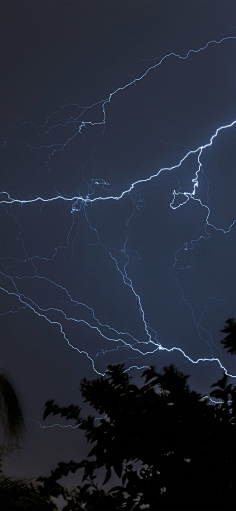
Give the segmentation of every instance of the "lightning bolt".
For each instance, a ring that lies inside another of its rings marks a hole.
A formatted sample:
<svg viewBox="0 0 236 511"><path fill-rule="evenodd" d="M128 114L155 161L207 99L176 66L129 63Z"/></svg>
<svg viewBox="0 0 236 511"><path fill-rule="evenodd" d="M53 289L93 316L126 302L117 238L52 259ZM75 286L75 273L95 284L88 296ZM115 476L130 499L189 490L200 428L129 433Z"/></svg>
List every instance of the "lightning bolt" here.
<svg viewBox="0 0 236 511"><path fill-rule="evenodd" d="M2 268L0 274L2 281L0 288L7 298L13 301L15 307L1 314L15 314L26 308L58 329L69 348L86 357L98 375L104 375L106 371L102 372L97 367L96 361L109 353L128 352L129 356L124 360L130 364L127 370L141 369L149 365L133 364L132 360L148 360L159 352L180 353L184 359L195 365L205 362L218 365L229 377L236 378L236 374L231 374L223 364L220 350L214 343L211 332L201 326L201 321L211 300L217 299L217 291L208 299L198 320L178 275L178 271L189 269L190 265L179 266L180 256L185 252L192 253L199 243L208 241L211 236L211 229L226 235L230 234L236 222L236 218L225 229L211 222L211 212L209 204L209 186L206 200L201 197L199 190L200 179L207 179L202 161L205 153L217 143L217 138L225 131L230 132L236 125L236 120L218 127L209 139L204 144L192 149L181 146L186 152L175 164L157 169L154 173L134 181L120 192L116 194L108 182L100 178L92 178L88 183L82 171L83 181L88 193L78 193L68 196L57 191L55 195L29 197L23 192L24 198L18 198L19 192L15 194L7 190L0 191L0 205L18 229L17 240L25 257L6 257L1 259ZM177 346L167 347L161 343L155 330L149 323L141 295L129 273L129 265L140 257L137 251L132 252L127 248L133 215L145 206L141 193L144 185L149 186L164 174L174 173L182 169L187 162L192 169L194 158L195 165L190 189L182 191L181 187L173 190L170 208L174 211L184 207L191 201L199 205L204 213L205 219L203 232L195 239L186 242L174 252L170 276L177 286L185 303L190 309L194 324L198 332L199 339L208 345L211 356L193 358L184 350ZM77 218L82 215L89 234L88 245L97 245L111 262L114 271L129 294L131 302L135 304L143 326L143 332L139 339L126 330L118 330L107 322L101 321L97 316L93 307L74 298L67 288L49 277L41 274L38 262L53 262L61 250L71 251L71 259L75 258L74 245L78 232ZM44 124L38 125L28 120L13 128L12 138L29 148L38 151L47 150L45 163L50 172L50 162L57 152L62 152L78 135L86 139L86 130L89 126L93 128L102 127L104 133L106 128L107 108L117 95L145 80L148 74L157 69L170 57L186 61L191 54L199 54L212 45L222 45L227 41L235 42L236 37L225 37L218 41L213 40L197 50L191 49L184 56L171 52L156 61L140 76L111 92L107 98L84 107L70 102L48 116ZM50 256L29 255L25 245L23 228L18 218L20 209L33 207L36 203L40 206L40 211L47 205L53 208L58 204L70 210L72 220L66 239L66 244L58 245ZM131 212L126 220L124 242L121 249L109 246L103 241L97 225L90 217L91 208L97 204L104 204L120 203L122 208L126 199L130 202ZM43 306L24 289L36 289L39 284L55 290L64 298L64 305L52 306ZM84 345L87 341L87 332L91 332L103 343L94 356ZM46 137L51 137L60 130L69 130L73 132L64 141L55 143L41 144L41 140ZM84 328L79 345L70 338L70 324L76 325L77 329ZM22 134L26 128L32 129L38 144L25 141ZM68 107L76 112L64 120L55 123L54 119L64 115ZM91 120L88 116L97 106L101 111L101 119ZM28 264L30 269L28 274L21 275L16 272ZM219 357L214 357L212 345L219 351ZM57 424L49 427L73 427ZM7 142L3 141L2 150L7 147ZM2 130L7 139L8 130ZM44 428L39 421L33 421L38 423L40 428ZM207 335L210 341L206 340Z"/></svg>

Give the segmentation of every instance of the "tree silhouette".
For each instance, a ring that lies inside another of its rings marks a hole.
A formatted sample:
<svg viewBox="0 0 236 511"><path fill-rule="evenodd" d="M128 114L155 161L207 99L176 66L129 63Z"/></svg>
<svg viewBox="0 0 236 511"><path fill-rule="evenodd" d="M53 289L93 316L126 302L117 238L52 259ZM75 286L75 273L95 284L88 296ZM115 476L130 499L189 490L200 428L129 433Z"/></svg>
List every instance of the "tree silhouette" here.
<svg viewBox="0 0 236 511"><path fill-rule="evenodd" d="M8 441L14 440L14 441L18 442L23 433L24 429L24 421L16 392L5 374L6 373L0 373L0 415L3 427L4 433Z"/></svg>
<svg viewBox="0 0 236 511"><path fill-rule="evenodd" d="M4 511L55 511L58 509L54 503L51 500L50 496L46 494L44 488L41 486L32 484L31 480L17 480L13 481L10 477L5 477L2 473L0 476L0 509Z"/></svg>
<svg viewBox="0 0 236 511"><path fill-rule="evenodd" d="M73 419L80 429L84 430L87 442L93 444L87 458L81 461L60 462L48 478L40 478L49 494L56 496L62 494L67 502L64 511L92 510L133 510L140 511L144 509L169 511L236 510L236 386L229 383L226 374L212 385L211 397L218 401L210 399L191 389L188 383L189 376L182 373L173 365L164 368L160 374L152 366L143 372L144 384L140 387L133 384L123 365L109 366L105 375L90 381L82 379L80 388L84 401L92 406L96 412L95 416L90 415L85 419L81 417L81 410L78 406L60 407L51 400L46 403L44 418L51 414L59 414L69 420ZM224 330L227 334L225 340L221 341L230 353L236 353L236 323L232 320L227 320ZM58 482L61 478L79 469L83 470L82 482L70 493ZM108 485L114 473L119 479L120 484L107 490L98 487L95 481L100 472L106 470L103 485Z"/></svg>
<svg viewBox="0 0 236 511"><path fill-rule="evenodd" d="M5 374L1 372L0 377L0 414L4 432L7 442L7 446L0 445L0 509L4 511L42 511L44 510L53 511L58 509L51 500L50 495L46 493L44 488L33 484L31 480L13 480L9 477L5 476L2 471L2 462L3 458L10 453L13 447L9 448L10 442L14 441L17 448L20 438L24 431L24 421L16 392Z"/></svg>
<svg viewBox="0 0 236 511"><path fill-rule="evenodd" d="M221 332L227 333L226 338L220 342L225 346L223 346L232 356L232 354L236 354L236 324L235 319L231 318L230 317L227 321L226 319L226 324L224 328Z"/></svg>
<svg viewBox="0 0 236 511"><path fill-rule="evenodd" d="M102 418L98 422L92 415L84 419L80 417L80 409L72 405L68 407L60 407L52 401L46 403L45 417L51 413L58 414L69 419L74 418L79 428L84 430L87 441L93 445L87 459L77 462L61 462L48 478L40 478L48 492L56 497L61 493L67 501L66 511L110 509L142 510L144 505L151 510L215 510L236 509L236 469L235 465L236 443L235 416L236 388L226 384L225 376L215 384L211 395L222 400L215 405L196 391L190 389L187 376L182 373L174 366L165 367L162 373L157 373L153 367L144 371L145 384L140 388L133 384L123 365L109 366L105 376L89 381L83 378L80 388L84 401L90 404ZM86 484L78 486L72 496L57 482L70 472L76 472L79 468L83 468L83 480ZM106 492L95 485L95 476L105 467L105 478L102 484L107 484L114 472L122 483Z"/></svg>

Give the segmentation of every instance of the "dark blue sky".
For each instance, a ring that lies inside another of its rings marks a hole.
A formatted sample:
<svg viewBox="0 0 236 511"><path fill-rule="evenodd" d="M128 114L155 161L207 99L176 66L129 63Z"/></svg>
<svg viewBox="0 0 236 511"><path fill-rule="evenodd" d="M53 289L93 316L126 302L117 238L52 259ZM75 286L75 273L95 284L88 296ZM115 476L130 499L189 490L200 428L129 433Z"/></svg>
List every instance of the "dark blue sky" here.
<svg viewBox="0 0 236 511"><path fill-rule="evenodd" d="M236 146L236 52L235 3L226 1L77 1L1 2L1 46L2 50L1 113L1 245L0 249L1 363L19 392L27 422L27 434L19 461L14 455L7 461L6 470L14 475L29 476L45 475L58 461L81 458L86 450L80 432L58 427L44 429L40 428L45 401L54 398L61 404L80 403L79 382L82 377L92 378L106 370L107 364L125 362L127 368L154 365L159 370L166 364L175 363L185 372L192 375L191 383L202 392L208 392L210 384L222 375L220 364L232 375L236 375L234 359L223 352L220 343L222 329L227 318L235 316L236 182L235 166ZM140 369L130 369L137 381L141 373Z"/></svg>

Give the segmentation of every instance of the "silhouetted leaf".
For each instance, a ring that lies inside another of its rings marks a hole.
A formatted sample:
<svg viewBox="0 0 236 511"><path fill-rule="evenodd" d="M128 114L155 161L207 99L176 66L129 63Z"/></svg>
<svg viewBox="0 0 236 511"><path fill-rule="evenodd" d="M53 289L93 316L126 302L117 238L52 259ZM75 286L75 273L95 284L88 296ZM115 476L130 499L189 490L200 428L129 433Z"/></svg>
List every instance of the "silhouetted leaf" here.
<svg viewBox="0 0 236 511"><path fill-rule="evenodd" d="M111 471L110 467L108 467L106 472L106 476L103 482L103 485L105 485L109 480L111 476Z"/></svg>

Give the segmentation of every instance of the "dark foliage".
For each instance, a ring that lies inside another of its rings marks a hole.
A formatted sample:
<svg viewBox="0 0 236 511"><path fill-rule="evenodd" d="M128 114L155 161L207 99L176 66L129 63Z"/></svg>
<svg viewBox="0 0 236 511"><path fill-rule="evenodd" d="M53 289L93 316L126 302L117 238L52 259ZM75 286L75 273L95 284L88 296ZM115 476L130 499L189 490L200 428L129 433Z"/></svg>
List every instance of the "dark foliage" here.
<svg viewBox="0 0 236 511"><path fill-rule="evenodd" d="M224 328L221 332L227 333L226 338L220 342L225 346L223 346L232 356L232 354L236 354L236 323L235 319L231 318L226 321L226 324Z"/></svg>
<svg viewBox="0 0 236 511"><path fill-rule="evenodd" d="M57 511L57 508L51 499L51 497L44 487L39 485L33 484L31 480L22 479L14 480L4 475L2 471L2 461L13 449L0 444L0 510L3 511Z"/></svg>
<svg viewBox="0 0 236 511"><path fill-rule="evenodd" d="M18 398L14 389L5 374L1 372L0 377L0 414L3 425L4 431L7 441L14 440L18 442L24 431L24 422L21 409L19 403Z"/></svg>
<svg viewBox="0 0 236 511"><path fill-rule="evenodd" d="M18 480L14 481L10 478L7 478L2 475L0 478L0 509L4 511L16 511L20 510L25 511L53 511L58 509L51 500L49 495L47 496L44 488L38 485L34 485L30 480Z"/></svg>
<svg viewBox="0 0 236 511"><path fill-rule="evenodd" d="M133 384L123 365L109 366L105 376L89 381L83 378L80 388L84 401L89 403L102 418L98 422L92 415L82 420L78 407L62 408L50 401L46 405L45 415L59 413L68 419L73 417L80 428L84 430L87 441L93 445L88 458L79 462L60 463L49 478L40 478L50 495L58 496L61 492L67 502L64 511L93 510L139 510L143 509L156 510L200 510L236 510L236 387L229 384L226 374L216 383L210 395L219 401L214 404L209 399L189 388L187 376L183 374L173 365L164 368L162 373L157 373L153 366L143 372L144 384L141 388ZM72 493L68 493L57 481L62 477L80 468L84 469L82 483ZM108 483L114 472L120 480L120 484L107 491L98 488L94 481L100 469L106 470L104 485ZM224 329L227 333L232 334L234 324L228 320L230 330Z"/></svg>
<svg viewBox="0 0 236 511"><path fill-rule="evenodd" d="M0 444L0 510L5 511L16 511L20 510L24 511L50 511L57 510L57 508L51 499L50 495L43 486L33 484L31 480L13 480L9 477L5 476L2 471L2 460L13 450L19 447L19 440L22 436L25 428L22 413L16 392L5 374L1 372L0 377L0 412L3 428L7 442L6 446ZM11 444L14 439L15 445Z"/></svg>

